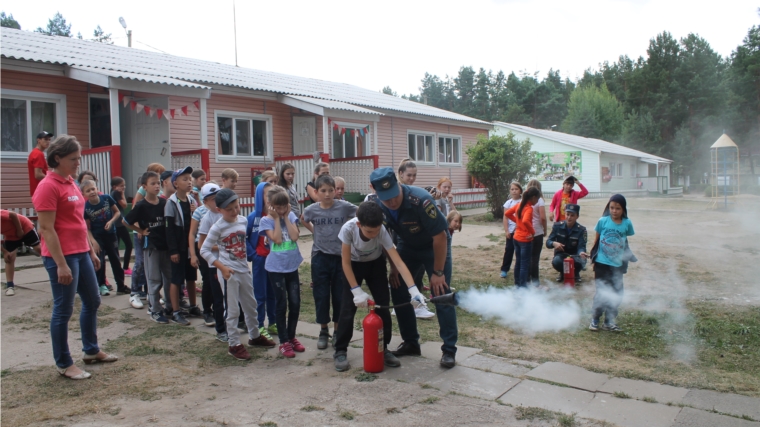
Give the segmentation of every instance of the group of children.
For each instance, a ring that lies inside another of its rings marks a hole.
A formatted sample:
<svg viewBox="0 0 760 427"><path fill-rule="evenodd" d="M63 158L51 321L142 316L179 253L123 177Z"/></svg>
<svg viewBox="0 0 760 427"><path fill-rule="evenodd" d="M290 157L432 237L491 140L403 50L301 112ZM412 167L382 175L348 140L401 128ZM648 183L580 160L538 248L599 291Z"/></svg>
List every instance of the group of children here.
<svg viewBox="0 0 760 427"><path fill-rule="evenodd" d="M634 235L633 225L627 216L626 198L619 194L615 194L610 199L601 217L595 227L596 239L591 253L581 252L579 256L593 261L594 267L596 291L593 302L592 317L589 329L595 331L602 329L612 331L622 331L615 321L623 294L623 276L627 271L628 262L636 261L629 247L627 237ZM510 199L504 204L505 208L503 222L507 240L501 271L501 277L506 278L511 265L513 256L515 254L514 279L515 285L519 288L524 288L531 284L539 287L538 272L538 264L543 243L543 237L547 229L546 216L540 182L534 179L529 182L525 191L519 183L513 182L510 186ZM563 187L554 194L550 207L550 220L559 222L565 220L566 209L570 206L577 217L577 201L588 194L588 190L583 186L577 178L570 176L563 183ZM576 281L580 281L579 271L576 271ZM580 187L580 191L574 190L575 183ZM599 324L603 315L604 323Z"/></svg>

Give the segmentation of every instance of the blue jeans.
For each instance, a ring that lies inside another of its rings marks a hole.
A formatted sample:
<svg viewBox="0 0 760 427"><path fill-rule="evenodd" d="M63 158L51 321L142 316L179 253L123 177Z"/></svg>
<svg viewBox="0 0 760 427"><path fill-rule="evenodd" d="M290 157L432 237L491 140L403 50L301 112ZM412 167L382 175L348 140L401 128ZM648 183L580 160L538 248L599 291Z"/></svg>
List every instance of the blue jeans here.
<svg viewBox="0 0 760 427"><path fill-rule="evenodd" d="M342 285L344 280L341 256L327 254L320 252L315 252L312 257L311 262L311 269L313 285L313 294L315 302L316 316L316 323L321 324L327 324L331 321L337 323L340 317L342 293ZM330 307L332 301L333 314L330 317Z"/></svg>
<svg viewBox="0 0 760 427"><path fill-rule="evenodd" d="M60 368L66 368L74 364L69 350L68 341L68 324L73 312L75 294L79 293L82 304L80 316L80 325L83 350L87 355L95 355L100 351L97 340L97 312L101 301L94 267L88 253L82 253L65 256L66 263L71 271L73 279L70 285L63 285L58 282L58 268L52 257L41 257L50 279L53 297L53 307L50 328L53 353L56 365Z"/></svg>
<svg viewBox="0 0 760 427"><path fill-rule="evenodd" d="M519 241L513 238L515 246L516 259L515 266L515 275L516 279L515 284L519 287L526 287L528 282L529 272L533 242L532 241L524 242Z"/></svg>
<svg viewBox="0 0 760 427"><path fill-rule="evenodd" d="M276 325L276 299L274 290L265 268L266 258L254 253L252 264L252 272L254 296L258 304L257 309L259 326L263 328L265 317L268 317L269 321L268 326Z"/></svg>
<svg viewBox="0 0 760 427"><path fill-rule="evenodd" d="M278 337L281 344L292 340L295 336L297 324L300 313L300 284L298 270L287 273L268 272L269 279L272 283L276 298L276 312L278 333Z"/></svg>
<svg viewBox="0 0 760 427"><path fill-rule="evenodd" d="M446 353L456 354L456 344L458 337L458 333L455 307L436 305L436 312L439 325L439 333L443 343L441 350ZM434 265L434 255L433 248L423 249L408 248L401 246L398 250L400 257L410 271L415 272L422 268L427 272L429 278L433 275ZM405 342L419 345L419 336L414 309L411 305L395 308L400 335ZM391 296L394 306L411 301L411 297L403 280L400 278L401 286L395 289L391 287ZM451 244L451 237L448 235L446 260L444 267L444 275L446 283L450 287L452 271ZM446 293L451 293L451 289L447 289Z"/></svg>
<svg viewBox="0 0 760 427"><path fill-rule="evenodd" d="M143 248L143 244L145 243L145 239L138 239L138 235L136 232L133 236L134 244L135 260L133 267L131 285L131 295L135 295L141 292L147 293L147 280L144 269Z"/></svg>

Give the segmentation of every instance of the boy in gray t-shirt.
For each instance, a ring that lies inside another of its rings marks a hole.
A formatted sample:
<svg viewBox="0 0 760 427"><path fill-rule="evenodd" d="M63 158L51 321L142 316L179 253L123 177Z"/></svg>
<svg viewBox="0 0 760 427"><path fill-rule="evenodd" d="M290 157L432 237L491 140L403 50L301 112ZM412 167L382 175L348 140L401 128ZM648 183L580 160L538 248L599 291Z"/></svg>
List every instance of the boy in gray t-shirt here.
<svg viewBox="0 0 760 427"><path fill-rule="evenodd" d="M316 322L322 325L317 345L318 349L323 349L327 348L329 336L328 325L330 321L330 302L332 301L333 310L332 321L336 330L339 317L341 302L341 285L343 281L343 273L341 263L341 251L342 245L339 235L342 226L356 214L357 207L351 203L341 200L334 200L335 186L335 180L330 175L322 175L316 180L315 185L319 199L319 203L312 204L305 209L301 219L304 224L309 224L313 232L312 266L311 270L316 313Z"/></svg>

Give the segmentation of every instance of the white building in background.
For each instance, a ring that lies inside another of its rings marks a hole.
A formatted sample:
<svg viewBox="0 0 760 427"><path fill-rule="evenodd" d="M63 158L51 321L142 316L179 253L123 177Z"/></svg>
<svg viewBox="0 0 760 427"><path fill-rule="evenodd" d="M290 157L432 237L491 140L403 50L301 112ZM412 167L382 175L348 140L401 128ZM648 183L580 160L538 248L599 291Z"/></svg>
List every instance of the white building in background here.
<svg viewBox="0 0 760 427"><path fill-rule="evenodd" d="M495 121L492 134L506 135L511 132L520 140L530 139L532 150L537 152L540 158L540 166L536 177L542 182L543 191L549 195L561 188L564 177L571 175L576 176L590 192L614 193L641 190L666 194L682 194L682 188L670 188L670 160L633 149L601 140L548 130L535 129L530 127Z"/></svg>

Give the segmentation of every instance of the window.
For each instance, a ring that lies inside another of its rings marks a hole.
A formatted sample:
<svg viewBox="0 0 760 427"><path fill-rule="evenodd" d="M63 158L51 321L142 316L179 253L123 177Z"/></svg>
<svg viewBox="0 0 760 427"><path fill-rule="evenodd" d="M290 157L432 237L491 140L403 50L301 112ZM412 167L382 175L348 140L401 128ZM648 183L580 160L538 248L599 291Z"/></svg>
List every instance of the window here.
<svg viewBox="0 0 760 427"><path fill-rule="evenodd" d="M623 164L621 163L610 162L609 165L610 175L613 177L623 177Z"/></svg>
<svg viewBox="0 0 760 427"><path fill-rule="evenodd" d="M65 95L47 94L32 92L9 90L3 90L3 97L0 101L0 127L1 137L0 148L5 158L26 158L31 151L36 145L36 135L43 130L58 135L65 132Z"/></svg>
<svg viewBox="0 0 760 427"><path fill-rule="evenodd" d="M351 124L335 122L341 128L345 128L345 133L341 135L340 131L332 130L332 148L331 157L336 158L344 158L359 157L369 155L369 138L370 134L366 132L363 137L359 130L366 128L366 125L356 124ZM354 135L350 135L353 129Z"/></svg>
<svg viewBox="0 0 760 427"><path fill-rule="evenodd" d="M461 139L459 137L449 136L439 136L438 141L438 153L439 163L453 163L455 164L460 163L460 143Z"/></svg>
<svg viewBox="0 0 760 427"><path fill-rule="evenodd" d="M94 148L112 145L110 105L109 97L91 96L89 100L90 106L89 110L90 128L90 147Z"/></svg>
<svg viewBox="0 0 760 427"><path fill-rule="evenodd" d="M408 133L408 151L409 157L416 162L423 163L434 163L434 154L433 135L422 134L418 133Z"/></svg>
<svg viewBox="0 0 760 427"><path fill-rule="evenodd" d="M224 160L261 160L270 158L272 149L271 126L271 116L252 114L215 111L216 123L217 159Z"/></svg>

